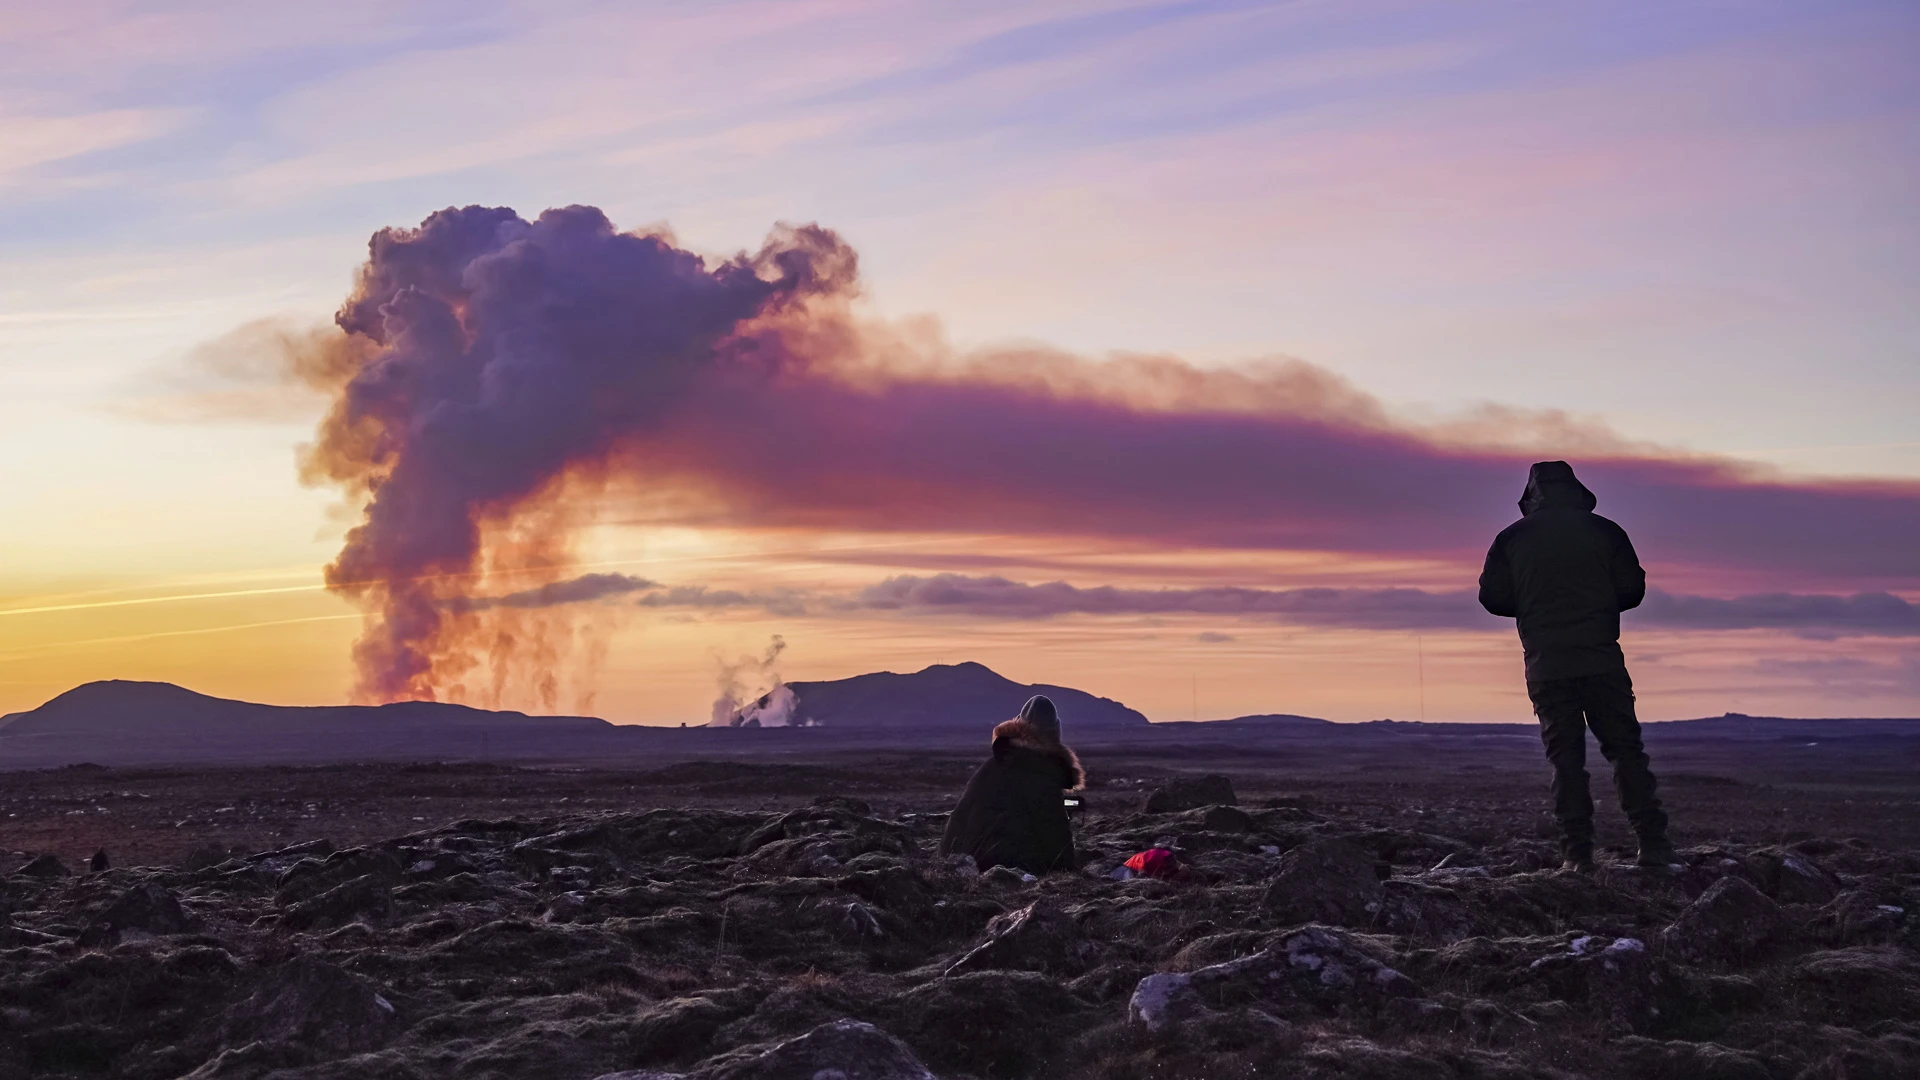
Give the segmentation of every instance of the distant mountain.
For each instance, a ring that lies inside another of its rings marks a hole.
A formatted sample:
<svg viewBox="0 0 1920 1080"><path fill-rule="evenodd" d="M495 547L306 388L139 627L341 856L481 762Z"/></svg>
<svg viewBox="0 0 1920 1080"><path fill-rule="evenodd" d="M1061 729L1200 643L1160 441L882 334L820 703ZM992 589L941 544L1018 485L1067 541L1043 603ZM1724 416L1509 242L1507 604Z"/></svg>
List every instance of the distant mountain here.
<svg viewBox="0 0 1920 1080"><path fill-rule="evenodd" d="M1762 717L1730 712L1717 717L1651 722L1657 729L1682 730L1691 735L1706 737L1759 739L1776 738L1783 739L1893 735L1909 737L1920 735L1920 719L1904 718L1796 718Z"/></svg>
<svg viewBox="0 0 1920 1080"><path fill-rule="evenodd" d="M1267 731L1283 729L1322 732L1337 726L1334 721L1292 714L1255 714L1225 719L1202 721L1164 721L1156 723L1155 727L1187 731L1202 728L1220 731L1234 731L1252 729Z"/></svg>
<svg viewBox="0 0 1920 1080"><path fill-rule="evenodd" d="M910 674L879 672L839 680L789 683L786 688L792 692L791 723L797 726L927 729L978 728L983 734L998 722L1014 717L1028 698L1039 693L1053 699L1062 721L1063 734L1070 742L1077 729L1146 728L1149 722L1143 714L1118 702L1075 689L1047 684L1018 684L976 662L951 665L935 665ZM763 715L771 703L769 695L742 709L742 715Z"/></svg>
<svg viewBox="0 0 1920 1080"><path fill-rule="evenodd" d="M109 680L83 684L52 699L35 709L0 717L0 739L42 736L153 739L198 739L271 736L322 731L392 731L398 729L535 729L544 732L578 733L612 728L606 721L588 717L533 717L523 713L482 710L456 704L410 701L377 706L294 707L269 705L207 696L170 683Z"/></svg>
<svg viewBox="0 0 1920 1080"><path fill-rule="evenodd" d="M1149 724L1143 714L1109 699L1054 684L1018 684L977 663L934 666L911 674L877 673L840 680L788 684L796 730L775 728L747 738L739 731L614 725L590 716L534 716L434 702L404 702L378 706L283 707L216 698L166 683L113 681L84 684L31 710L0 716L0 771L74 764L312 764L333 762L462 760L627 763L652 767L675 761L858 750L978 750L991 726L1014 715L1029 695L1044 693L1057 702L1067 740L1085 753L1106 747L1233 746L1247 749L1387 745L1429 740L1537 738L1532 723L1336 722L1285 714L1263 714L1220 721ZM1883 747L1890 767L1901 767L1920 746L1920 719L1789 719L1729 715L1649 724L1650 739L1665 753L1674 746L1869 747ZM748 714L770 705L764 697Z"/></svg>

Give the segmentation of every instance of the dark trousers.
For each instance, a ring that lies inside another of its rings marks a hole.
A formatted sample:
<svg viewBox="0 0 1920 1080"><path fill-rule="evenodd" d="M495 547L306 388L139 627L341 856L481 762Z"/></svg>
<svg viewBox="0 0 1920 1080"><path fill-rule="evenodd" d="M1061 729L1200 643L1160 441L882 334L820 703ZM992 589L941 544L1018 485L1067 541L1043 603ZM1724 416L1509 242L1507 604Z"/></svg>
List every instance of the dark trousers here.
<svg viewBox="0 0 1920 1080"><path fill-rule="evenodd" d="M1552 790L1555 812L1562 829L1564 854L1570 858L1591 858L1593 843L1593 807L1585 763L1587 730L1591 729L1605 758L1612 764L1614 781L1621 806L1643 845L1666 841L1667 818L1661 806L1634 709L1634 695L1630 678L1625 669L1605 674L1527 683L1528 691L1539 720L1547 758L1554 768Z"/></svg>

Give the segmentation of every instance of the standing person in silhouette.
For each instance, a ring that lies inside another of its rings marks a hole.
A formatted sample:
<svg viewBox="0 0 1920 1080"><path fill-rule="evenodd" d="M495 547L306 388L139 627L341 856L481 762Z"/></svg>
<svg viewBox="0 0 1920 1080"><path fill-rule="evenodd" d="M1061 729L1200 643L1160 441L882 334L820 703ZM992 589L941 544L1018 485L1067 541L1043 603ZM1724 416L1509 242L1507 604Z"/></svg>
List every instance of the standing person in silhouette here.
<svg viewBox="0 0 1920 1080"><path fill-rule="evenodd" d="M1662 868L1676 861L1634 708L1634 692L1619 643L1620 613L1642 603L1646 575L1623 528L1592 512L1598 501L1563 460L1534 463L1519 505L1524 517L1497 534L1478 583L1480 604L1493 615L1516 618L1524 655L1526 683L1554 774L1552 792L1567 870L1590 871L1593 867L1593 808L1585 766L1586 730L1591 729L1612 769L1620 802L1639 838L1639 865Z"/></svg>
<svg viewBox="0 0 1920 1080"><path fill-rule="evenodd" d="M975 772L947 824L940 847L941 855L970 854L981 872L1001 864L1037 875L1078 866L1064 801L1064 792L1081 788L1085 776L1074 753L1061 743L1059 717L1051 699L1037 695L1027 700L1017 716L994 727L991 756Z"/></svg>

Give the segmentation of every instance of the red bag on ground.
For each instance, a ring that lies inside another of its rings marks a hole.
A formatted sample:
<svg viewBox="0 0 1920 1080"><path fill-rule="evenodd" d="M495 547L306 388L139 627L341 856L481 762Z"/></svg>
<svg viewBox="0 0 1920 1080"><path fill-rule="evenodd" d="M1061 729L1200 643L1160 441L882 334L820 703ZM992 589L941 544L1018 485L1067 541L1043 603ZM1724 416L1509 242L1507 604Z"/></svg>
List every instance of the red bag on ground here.
<svg viewBox="0 0 1920 1080"><path fill-rule="evenodd" d="M1128 859L1124 865L1138 875L1149 877L1171 879L1184 877L1186 869L1172 852L1163 848L1153 848L1139 853Z"/></svg>

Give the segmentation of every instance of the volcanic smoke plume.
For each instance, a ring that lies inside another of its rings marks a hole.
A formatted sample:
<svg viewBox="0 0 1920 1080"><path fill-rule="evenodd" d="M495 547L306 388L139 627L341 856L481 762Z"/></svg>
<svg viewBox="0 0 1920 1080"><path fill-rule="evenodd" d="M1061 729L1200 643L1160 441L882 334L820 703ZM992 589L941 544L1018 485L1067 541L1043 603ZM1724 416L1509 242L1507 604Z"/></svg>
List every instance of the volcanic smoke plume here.
<svg viewBox="0 0 1920 1080"><path fill-rule="evenodd" d="M704 379L781 363L766 340L743 333L760 322L799 312L811 298L847 293L855 286L855 256L833 233L816 227L778 228L760 250L713 265L660 234L618 233L600 210L575 205L525 221L509 210L472 207L437 212L415 230L386 229L375 235L356 287L336 318L357 364L341 386L303 466L308 478L341 486L364 503L364 515L327 571L328 586L360 601L371 615L355 653L361 699L498 696L514 662L534 662L537 694L550 706L557 691L551 671L567 627L507 605L461 604L492 574L518 587L566 568L568 538L591 511L591 497L617 450L661 424ZM484 674L492 689L464 681Z"/></svg>
<svg viewBox="0 0 1920 1080"><path fill-rule="evenodd" d="M575 578L569 543L611 486L627 497L622 521L732 527L1070 536L1170 548L1280 549L1407 558L1451 566L1470 583L1489 537L1511 518L1530 459L1572 457L1608 515L1629 528L1660 587L1734 589L1761 596L1815 586L1847 594L1920 588L1920 482L1786 480L1737 461L1637 445L1557 416L1494 409L1478 420L1414 426L1332 374L1296 360L1204 369L1164 356L1091 361L1031 347L957 355L922 336L850 317L857 259L835 234L815 226L777 228L760 250L715 263L678 247L666 233L618 233L598 209L574 206L526 221L507 209L446 209L414 229L379 232L328 355L295 366L333 402L304 466L309 481L339 485L362 516L328 573L329 586L362 602L370 617L356 651L360 698L499 698L528 691L551 707L584 635L589 662L616 611L734 595L649 591L637 604L613 599L653 584L610 574Z"/></svg>

